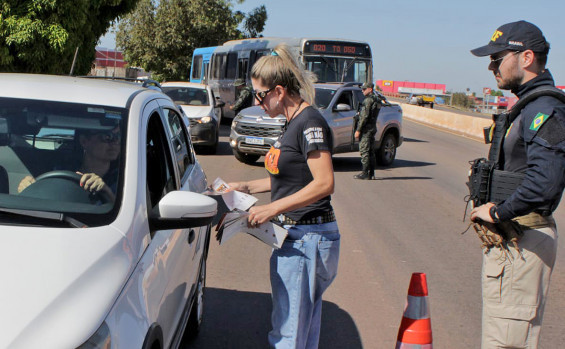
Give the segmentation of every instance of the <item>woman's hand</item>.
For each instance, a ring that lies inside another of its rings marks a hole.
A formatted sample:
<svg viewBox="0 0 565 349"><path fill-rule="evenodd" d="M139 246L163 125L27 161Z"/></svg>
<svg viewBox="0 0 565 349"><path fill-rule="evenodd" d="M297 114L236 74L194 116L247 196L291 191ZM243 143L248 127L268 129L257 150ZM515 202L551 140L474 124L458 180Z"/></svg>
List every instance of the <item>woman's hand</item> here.
<svg viewBox="0 0 565 349"><path fill-rule="evenodd" d="M256 227L266 222L267 222L278 214L277 210L270 204L266 205L263 205L251 207L249 210L250 215L248 217L248 222L250 227Z"/></svg>
<svg viewBox="0 0 565 349"><path fill-rule="evenodd" d="M92 192L98 192L102 190L106 185L104 181L103 181L101 177L94 173L88 173L84 174L80 172L76 173L82 176L79 183L81 187L83 187L84 190Z"/></svg>
<svg viewBox="0 0 565 349"><path fill-rule="evenodd" d="M226 184L229 186L230 190L233 190L249 194L250 192L248 182L232 182Z"/></svg>

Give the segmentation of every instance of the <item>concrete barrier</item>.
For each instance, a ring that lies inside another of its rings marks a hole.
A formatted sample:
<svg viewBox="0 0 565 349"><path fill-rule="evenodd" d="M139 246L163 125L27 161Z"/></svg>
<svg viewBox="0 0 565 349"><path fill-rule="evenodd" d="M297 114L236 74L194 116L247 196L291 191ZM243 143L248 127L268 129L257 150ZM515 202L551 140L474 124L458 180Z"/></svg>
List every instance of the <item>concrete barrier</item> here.
<svg viewBox="0 0 565 349"><path fill-rule="evenodd" d="M405 103L399 103L403 111L403 117L409 119L440 129L465 136L480 141L484 141L483 127L489 127L492 123L491 119L461 114L412 105Z"/></svg>

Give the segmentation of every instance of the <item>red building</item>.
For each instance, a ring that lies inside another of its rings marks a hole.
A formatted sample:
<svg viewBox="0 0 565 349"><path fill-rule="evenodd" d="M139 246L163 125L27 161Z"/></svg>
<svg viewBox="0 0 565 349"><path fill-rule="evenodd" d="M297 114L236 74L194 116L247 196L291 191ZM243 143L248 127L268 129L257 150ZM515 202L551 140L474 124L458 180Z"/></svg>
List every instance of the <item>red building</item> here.
<svg viewBox="0 0 565 349"><path fill-rule="evenodd" d="M427 83L413 82L403 81L381 80L377 80L376 85L383 93L388 94L403 94L407 95L412 94L439 95L445 95L446 91L446 85L444 84Z"/></svg>
<svg viewBox="0 0 565 349"><path fill-rule="evenodd" d="M95 65L98 67L111 67L122 68L126 66L127 62L124 61L123 52L110 49L102 48L96 48L96 56Z"/></svg>
<svg viewBox="0 0 565 349"><path fill-rule="evenodd" d="M126 77L127 73L127 63L128 62L124 61L123 52L111 49L101 48L103 47L96 47L96 54L93 68L90 73L90 75L101 76Z"/></svg>

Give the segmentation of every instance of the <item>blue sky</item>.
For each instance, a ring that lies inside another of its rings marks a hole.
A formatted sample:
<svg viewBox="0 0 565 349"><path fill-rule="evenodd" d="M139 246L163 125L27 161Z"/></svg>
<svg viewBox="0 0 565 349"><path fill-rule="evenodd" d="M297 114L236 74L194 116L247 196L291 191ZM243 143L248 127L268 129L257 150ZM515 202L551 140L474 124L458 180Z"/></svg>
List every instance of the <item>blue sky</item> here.
<svg viewBox="0 0 565 349"><path fill-rule="evenodd" d="M455 92L465 91L467 87L481 95L483 87L497 88L491 72L487 70L488 57L479 58L470 54L469 50L487 44L494 30L502 24L519 20L526 20L538 25L551 45L548 66L558 85L565 85L565 0L476 0L472 1L452 0L300 0L246 0L242 5L234 5L236 9L247 12L264 3L269 16L263 35L285 37L323 37L361 40L369 43L373 51L374 79L439 83L446 84L448 90ZM112 37L106 36L101 41L101 46L114 47Z"/></svg>

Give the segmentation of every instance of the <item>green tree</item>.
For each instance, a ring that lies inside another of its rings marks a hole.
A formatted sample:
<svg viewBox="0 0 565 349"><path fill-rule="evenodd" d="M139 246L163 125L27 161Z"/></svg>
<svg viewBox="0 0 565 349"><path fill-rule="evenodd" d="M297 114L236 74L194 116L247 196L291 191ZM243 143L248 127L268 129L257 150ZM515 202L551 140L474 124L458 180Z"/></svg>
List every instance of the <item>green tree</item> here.
<svg viewBox="0 0 565 349"><path fill-rule="evenodd" d="M504 96L503 92L499 90L491 90L491 91L490 95L493 96Z"/></svg>
<svg viewBox="0 0 565 349"><path fill-rule="evenodd" d="M460 92L457 92L452 94L451 99L452 97L452 105L468 108L472 106L473 104L471 99L464 93Z"/></svg>
<svg viewBox="0 0 565 349"><path fill-rule="evenodd" d="M219 45L229 40L244 38L258 35L263 30L267 17L265 6L261 6L255 9L248 14L233 10L233 2L229 0L140 0L136 9L121 21L116 37L117 45L124 50L125 57L130 65L141 67L152 72L154 77L160 80L187 80L190 68L192 54L195 48ZM244 27L243 31L239 29L240 25Z"/></svg>
<svg viewBox="0 0 565 349"><path fill-rule="evenodd" d="M114 20L131 11L139 0L100 0L92 1L60 0L1 0L0 5L0 71L59 74L69 74L75 54L78 47L77 57L74 69L75 74L84 74L88 73L95 58L95 48L99 39L108 29Z"/></svg>

